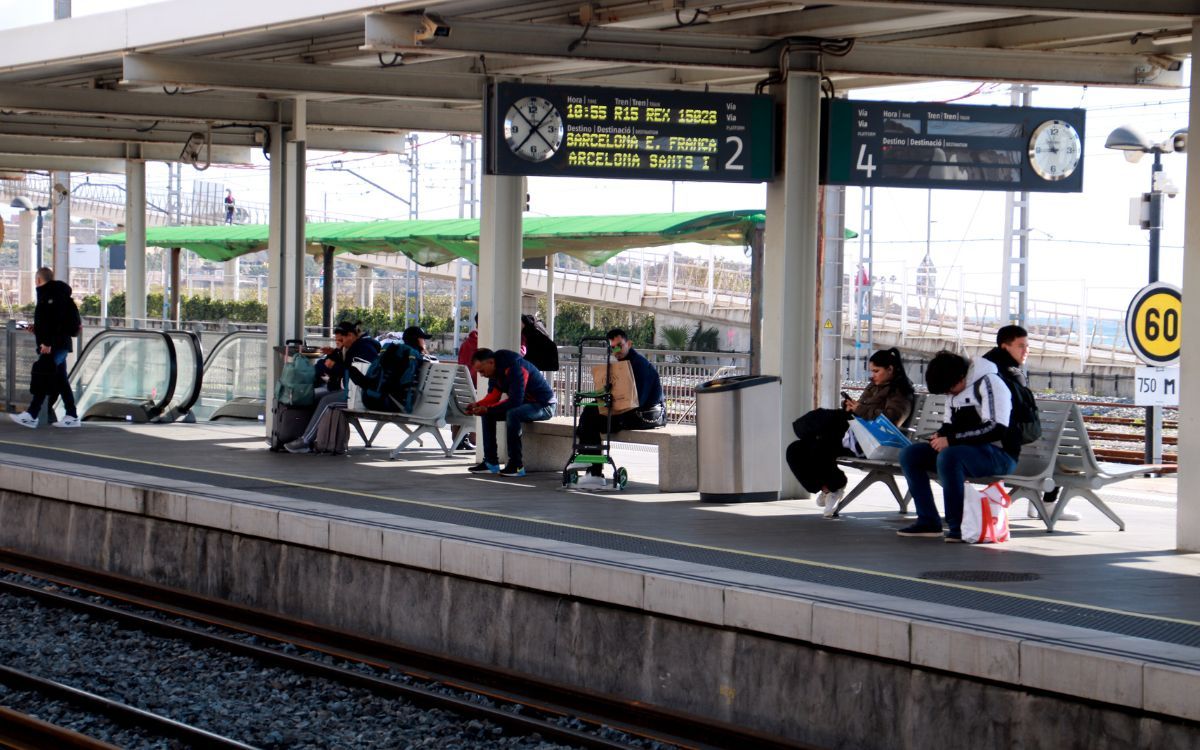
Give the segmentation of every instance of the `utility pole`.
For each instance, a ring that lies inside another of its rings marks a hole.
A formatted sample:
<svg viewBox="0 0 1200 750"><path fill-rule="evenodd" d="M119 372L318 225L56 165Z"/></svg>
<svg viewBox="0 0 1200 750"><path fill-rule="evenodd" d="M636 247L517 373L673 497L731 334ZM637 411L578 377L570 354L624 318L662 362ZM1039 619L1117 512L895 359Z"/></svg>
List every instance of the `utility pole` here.
<svg viewBox="0 0 1200 750"><path fill-rule="evenodd" d="M70 284L70 245L71 223L70 199L71 191L71 173L67 171L56 171L51 173L51 188L50 195L53 212L53 267L57 278ZM56 21L70 18L72 14L71 0L55 0L54 9L54 17Z"/></svg>
<svg viewBox="0 0 1200 750"><path fill-rule="evenodd" d="M1002 325L1015 324L1025 326L1027 321L1029 240L1030 234L1030 194L1026 192L1014 193L1009 191L1006 195L1005 220L1005 253L1002 269L1001 311ZM1033 87L1027 84L1016 84L1011 88L1011 105L1027 107L1031 106Z"/></svg>

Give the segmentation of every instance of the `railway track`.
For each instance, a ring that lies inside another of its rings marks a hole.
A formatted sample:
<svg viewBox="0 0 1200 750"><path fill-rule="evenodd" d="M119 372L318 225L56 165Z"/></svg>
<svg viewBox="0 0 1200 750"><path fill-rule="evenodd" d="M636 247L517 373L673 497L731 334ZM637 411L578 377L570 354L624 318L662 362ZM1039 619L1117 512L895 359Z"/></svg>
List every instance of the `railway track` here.
<svg viewBox="0 0 1200 750"><path fill-rule="evenodd" d="M694 749L755 747L764 750L809 747L708 719L653 708L633 701L624 701L565 686L532 680L523 675L342 633L236 606L217 600L5 551L0 554L0 570L35 577L112 603L102 603L42 587L0 580L0 590L34 598L49 604L116 620L135 628L258 659L263 662L401 699L423 707L445 709L461 716L492 721L515 734L536 735L570 746L606 750L635 747L628 738ZM407 684L382 677L389 672L413 678ZM448 695L434 686L445 686L469 696ZM348 666L335 665L320 657L330 657ZM610 739L614 731L627 738ZM483 696L491 706L471 697ZM163 617L188 621L182 625ZM315 656L295 654L297 649ZM256 643L241 639L251 635Z"/></svg>

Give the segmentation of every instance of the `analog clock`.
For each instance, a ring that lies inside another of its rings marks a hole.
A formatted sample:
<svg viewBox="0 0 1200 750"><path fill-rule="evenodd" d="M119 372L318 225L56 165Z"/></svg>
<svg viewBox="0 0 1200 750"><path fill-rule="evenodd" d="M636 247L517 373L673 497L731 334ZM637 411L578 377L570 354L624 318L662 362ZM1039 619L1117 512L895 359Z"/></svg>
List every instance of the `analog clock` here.
<svg viewBox="0 0 1200 750"><path fill-rule="evenodd" d="M531 162L542 162L552 157L561 145L564 133L563 119L556 107L547 99L536 96L527 96L516 101L507 111L504 123L504 136L509 148L515 155Z"/></svg>
<svg viewBox="0 0 1200 750"><path fill-rule="evenodd" d="M1082 144L1078 133L1072 125L1062 120L1048 120L1035 127L1030 137L1028 149L1029 163L1035 174L1046 181L1056 181L1068 178L1076 171L1082 156Z"/></svg>

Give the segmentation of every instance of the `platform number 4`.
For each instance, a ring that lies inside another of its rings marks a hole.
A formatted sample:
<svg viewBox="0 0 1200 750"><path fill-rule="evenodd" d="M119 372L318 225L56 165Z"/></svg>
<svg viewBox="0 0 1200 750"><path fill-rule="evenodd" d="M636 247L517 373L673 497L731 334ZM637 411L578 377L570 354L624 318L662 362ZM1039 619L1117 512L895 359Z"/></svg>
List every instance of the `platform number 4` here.
<svg viewBox="0 0 1200 750"><path fill-rule="evenodd" d="M877 168L873 161L873 155L867 153L867 144L861 144L857 162L856 169L866 172L866 178L870 179Z"/></svg>

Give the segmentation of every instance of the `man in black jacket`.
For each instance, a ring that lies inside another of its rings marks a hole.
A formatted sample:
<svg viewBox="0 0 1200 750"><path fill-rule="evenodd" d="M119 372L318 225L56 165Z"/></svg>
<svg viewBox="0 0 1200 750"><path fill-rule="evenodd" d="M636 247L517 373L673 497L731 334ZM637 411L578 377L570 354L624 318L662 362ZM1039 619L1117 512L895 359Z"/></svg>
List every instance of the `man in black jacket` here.
<svg viewBox="0 0 1200 750"><path fill-rule="evenodd" d="M35 393L28 409L22 413L9 415L15 422L26 427L37 428L38 416L44 400L49 395L51 408L55 399L61 396L66 414L63 419L53 423L54 427L79 428L81 423L77 416L74 395L69 383L66 361L72 349L72 340L80 330L81 322L78 310L71 296L72 290L65 282L55 280L53 270L44 266L36 272L35 278L37 301L35 310L33 330L41 364L34 364L34 383L30 386ZM52 361L53 375L46 379L39 373L43 368L48 369Z"/></svg>

